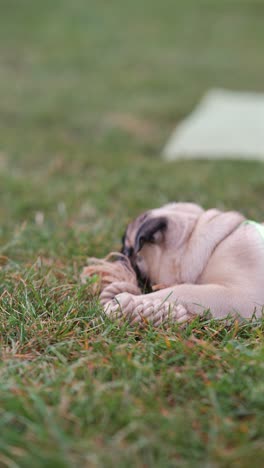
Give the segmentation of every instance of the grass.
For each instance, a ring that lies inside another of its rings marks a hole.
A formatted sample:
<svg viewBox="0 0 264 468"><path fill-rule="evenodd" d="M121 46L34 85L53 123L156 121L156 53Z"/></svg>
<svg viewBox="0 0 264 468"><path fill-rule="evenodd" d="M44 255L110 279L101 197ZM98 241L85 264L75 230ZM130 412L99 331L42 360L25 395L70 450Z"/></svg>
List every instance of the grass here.
<svg viewBox="0 0 264 468"><path fill-rule="evenodd" d="M209 316L180 330L176 325L155 330L150 326L140 330L107 321L94 326L93 319L101 310L89 287L80 285L79 272L88 255L101 256L120 246L120 238L127 222L141 211L172 200L196 201L206 207L215 206L242 210L249 218L264 219L263 190L263 165L255 162L179 162L162 164L160 150L177 122L189 112L207 89L215 86L263 91L263 22L264 6L262 0L163 0L125 1L45 0L10 0L1 4L0 27L0 301L1 354L0 375L0 466L14 468L18 467L185 466L229 467L263 466L264 409L263 402L263 322L238 323L214 322Z"/></svg>

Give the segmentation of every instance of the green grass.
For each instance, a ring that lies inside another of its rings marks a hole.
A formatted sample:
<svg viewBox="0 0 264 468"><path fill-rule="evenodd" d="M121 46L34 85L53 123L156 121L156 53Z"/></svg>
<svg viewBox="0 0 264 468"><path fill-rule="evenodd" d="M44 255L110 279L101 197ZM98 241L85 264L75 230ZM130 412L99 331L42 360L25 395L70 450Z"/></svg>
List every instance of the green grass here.
<svg viewBox="0 0 264 468"><path fill-rule="evenodd" d="M215 206L242 210L249 218L264 219L264 181L262 164L245 162L179 162L162 164L160 150L176 123L189 112L208 88L217 87L263 91L264 3L260 0L136 0L132 2L95 0L10 0L1 2L0 33L0 312L1 346L0 383L0 467L111 467L148 466L255 467L263 465L264 389L264 369L263 322L238 323L213 322L208 316L179 330L176 325L155 330L150 327L140 330L106 321L95 325L93 320L101 311L89 288L80 284L79 273L88 255L101 256L120 247L120 238L127 222L141 211L174 200L196 201L206 207Z"/></svg>

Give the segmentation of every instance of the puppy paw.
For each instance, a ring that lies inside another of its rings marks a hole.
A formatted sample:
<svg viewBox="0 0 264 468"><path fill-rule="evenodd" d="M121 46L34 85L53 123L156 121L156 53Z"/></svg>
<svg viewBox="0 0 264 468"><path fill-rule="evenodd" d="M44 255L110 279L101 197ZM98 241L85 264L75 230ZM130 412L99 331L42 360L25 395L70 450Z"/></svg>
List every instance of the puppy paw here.
<svg viewBox="0 0 264 468"><path fill-rule="evenodd" d="M118 319L122 317L129 321L132 324L140 324L151 323L156 326L166 322L176 322L181 324L185 322L190 318L187 309L181 304L169 303L171 302L156 300L154 301L148 298L148 296L144 297L141 296L137 297L127 293L123 293L117 295L114 299L106 303L104 307L104 311L106 315L114 319Z"/></svg>
<svg viewBox="0 0 264 468"><path fill-rule="evenodd" d="M118 294L111 300L107 302L104 306L104 311L107 316L114 319L117 318L125 317L129 317L132 313L136 306L135 301L133 295L126 292L124 293Z"/></svg>
<svg viewBox="0 0 264 468"><path fill-rule="evenodd" d="M140 294L140 290L137 286L127 282L113 282L108 286L104 289L100 295L100 302L104 305L105 305L116 297L117 299L124 291L124 293L128 293L131 295L138 295Z"/></svg>

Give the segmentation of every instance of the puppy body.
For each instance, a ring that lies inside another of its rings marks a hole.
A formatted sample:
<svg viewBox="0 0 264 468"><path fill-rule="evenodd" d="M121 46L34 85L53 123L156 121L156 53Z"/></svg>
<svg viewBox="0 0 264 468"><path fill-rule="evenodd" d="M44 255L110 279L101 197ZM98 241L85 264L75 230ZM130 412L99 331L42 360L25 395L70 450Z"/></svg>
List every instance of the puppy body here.
<svg viewBox="0 0 264 468"><path fill-rule="evenodd" d="M180 306L185 308L184 320L209 310L215 318L221 318L231 314L237 314L249 319L254 313L260 317L264 303L264 239L253 225L244 223L245 219L239 212L222 212L216 209L205 211L196 204L174 203L158 209L150 211L142 215L129 225L124 238L123 252L128 255L134 268L152 285L162 284L164 289L145 295L134 296L125 292L118 295L115 300L107 304L105 310L109 312L119 309L126 315L132 314L134 321L140 321L144 312L144 304L170 304L171 311ZM131 309L138 311L134 316ZM177 322L177 312L173 316Z"/></svg>

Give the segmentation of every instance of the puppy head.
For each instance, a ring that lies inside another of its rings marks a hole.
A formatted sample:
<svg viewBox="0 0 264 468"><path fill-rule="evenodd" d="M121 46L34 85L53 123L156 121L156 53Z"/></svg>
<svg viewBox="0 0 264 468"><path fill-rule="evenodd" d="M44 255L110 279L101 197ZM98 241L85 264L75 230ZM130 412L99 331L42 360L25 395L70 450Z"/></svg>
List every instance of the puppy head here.
<svg viewBox="0 0 264 468"><path fill-rule="evenodd" d="M184 248L199 217L204 211L197 205L189 203L172 203L157 209L151 210L141 215L130 223L123 237L123 244L122 253L129 257L132 264L139 278L150 285L160 284L167 286L182 282L180 264Z"/></svg>

